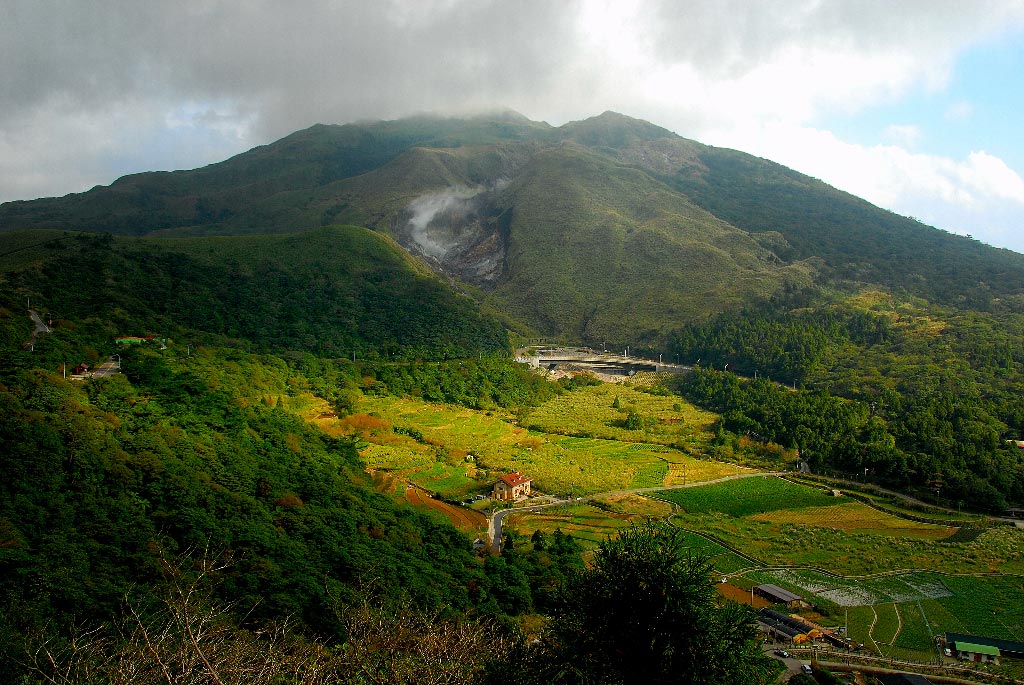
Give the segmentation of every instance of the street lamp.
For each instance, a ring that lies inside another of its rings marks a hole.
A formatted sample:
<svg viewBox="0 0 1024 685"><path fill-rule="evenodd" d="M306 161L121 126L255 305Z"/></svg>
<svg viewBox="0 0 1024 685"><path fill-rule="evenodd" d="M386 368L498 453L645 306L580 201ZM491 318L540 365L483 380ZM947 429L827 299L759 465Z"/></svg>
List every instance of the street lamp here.
<svg viewBox="0 0 1024 685"><path fill-rule="evenodd" d="M116 353L111 356L117 358L117 369L120 370L121 366L121 359L119 354Z"/></svg>

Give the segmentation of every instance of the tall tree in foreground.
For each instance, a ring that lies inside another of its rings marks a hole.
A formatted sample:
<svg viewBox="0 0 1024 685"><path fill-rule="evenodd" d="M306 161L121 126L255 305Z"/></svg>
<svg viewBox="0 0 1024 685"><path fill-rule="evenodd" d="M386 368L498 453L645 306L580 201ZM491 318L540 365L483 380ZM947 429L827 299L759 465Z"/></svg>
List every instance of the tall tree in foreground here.
<svg viewBox="0 0 1024 685"><path fill-rule="evenodd" d="M572 577L564 586L549 628L539 646L524 648L506 663L507 668L493 679L498 682L617 685L669 683L687 685L754 685L771 681L772 668L761 651L752 614L744 607L733 602L718 604L707 563L685 545L679 531L657 523L627 528L601 545L590 568Z"/></svg>

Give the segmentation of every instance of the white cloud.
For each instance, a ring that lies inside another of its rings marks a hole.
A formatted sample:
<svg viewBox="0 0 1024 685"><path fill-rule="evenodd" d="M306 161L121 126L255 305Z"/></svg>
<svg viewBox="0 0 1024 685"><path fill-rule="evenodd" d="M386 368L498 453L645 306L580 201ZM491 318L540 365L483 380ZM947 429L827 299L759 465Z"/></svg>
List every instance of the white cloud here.
<svg viewBox="0 0 1024 685"><path fill-rule="evenodd" d="M958 101L945 110L944 116L947 120L954 121L964 121L970 119L974 112L974 108L973 104L967 101Z"/></svg>
<svg viewBox="0 0 1024 685"><path fill-rule="evenodd" d="M859 0L850 3L813 0L520 0L311 0L300 5L202 0L161 3L115 0L97 5L45 0L10 0L0 30L0 200L72 192L130 171L203 165L315 123L391 118L422 111L507 106L556 125L611 109L651 121L686 136L768 156L894 209L912 193L981 212L992 197L1017 207L1019 176L999 160L999 149L945 162L907 151L918 134L903 121L888 130L890 146L857 148L816 129L827 113L854 116L866 108L945 88L960 52L1024 23L1024 0ZM971 104L963 101L945 113L952 120L971 116Z"/></svg>
<svg viewBox="0 0 1024 685"><path fill-rule="evenodd" d="M927 223L958 233L972 235L982 241L1024 252L1024 236L1017 231L1024 213L1024 179L1001 159L984 151L975 151L960 159L912 152L898 145L863 146L842 141L830 132L807 127L774 124L747 132L741 146L751 152L786 165L897 213L916 217Z"/></svg>

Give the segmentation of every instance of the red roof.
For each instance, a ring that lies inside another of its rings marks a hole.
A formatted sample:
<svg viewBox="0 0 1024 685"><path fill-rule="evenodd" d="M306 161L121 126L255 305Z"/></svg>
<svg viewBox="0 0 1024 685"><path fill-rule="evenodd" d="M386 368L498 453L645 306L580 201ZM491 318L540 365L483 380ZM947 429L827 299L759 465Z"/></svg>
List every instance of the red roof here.
<svg viewBox="0 0 1024 685"><path fill-rule="evenodd" d="M517 471L509 474L504 475L500 478L508 485L514 487L525 483L532 482L532 478L530 478L521 472Z"/></svg>

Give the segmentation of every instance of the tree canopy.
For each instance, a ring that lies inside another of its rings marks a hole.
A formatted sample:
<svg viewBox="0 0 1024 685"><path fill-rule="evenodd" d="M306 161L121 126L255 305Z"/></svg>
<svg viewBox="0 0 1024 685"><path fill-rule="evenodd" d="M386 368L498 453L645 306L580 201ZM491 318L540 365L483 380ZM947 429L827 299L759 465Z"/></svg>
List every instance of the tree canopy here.
<svg viewBox="0 0 1024 685"><path fill-rule="evenodd" d="M671 684L694 685L753 685L771 681L772 671L760 648L756 624L750 610L731 601L720 605L710 581L710 568L706 560L685 545L679 531L655 522L626 528L602 543L590 567L572 575L561 588L552 610L552 619L539 645L515 655L523 667L507 669L495 682L583 684L594 685Z"/></svg>

